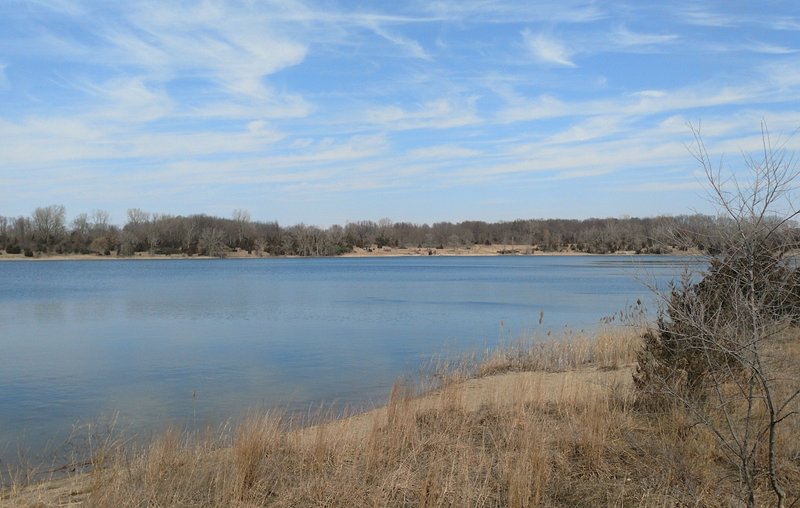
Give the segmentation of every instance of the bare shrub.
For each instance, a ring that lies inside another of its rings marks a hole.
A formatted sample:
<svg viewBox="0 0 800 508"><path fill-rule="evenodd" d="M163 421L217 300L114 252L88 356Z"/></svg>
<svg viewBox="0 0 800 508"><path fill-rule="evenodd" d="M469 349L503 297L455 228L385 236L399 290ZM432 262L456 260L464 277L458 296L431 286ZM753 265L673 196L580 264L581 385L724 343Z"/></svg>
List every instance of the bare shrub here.
<svg viewBox="0 0 800 508"><path fill-rule="evenodd" d="M781 145L774 145L766 127L762 125L763 151L758 157L744 154L744 163L749 172L743 182L733 175L724 179L722 166L714 166L698 130L694 128L695 140L692 152L705 173L721 215L712 243L717 248L707 254L708 269L697 282L689 276L662 296L663 304L656 327L645 334L635 379L642 407L650 409L681 407L716 437L723 455L737 472L741 497L751 506L755 506L757 497L766 488L772 491L777 506L784 507L786 496L782 469L790 459L781 455L781 433L795 429L800 378L796 364L781 361L786 343L796 341L795 323L800 319L797 260L791 256L798 246L792 221L800 212L791 202L791 195L798 173L794 159Z"/></svg>

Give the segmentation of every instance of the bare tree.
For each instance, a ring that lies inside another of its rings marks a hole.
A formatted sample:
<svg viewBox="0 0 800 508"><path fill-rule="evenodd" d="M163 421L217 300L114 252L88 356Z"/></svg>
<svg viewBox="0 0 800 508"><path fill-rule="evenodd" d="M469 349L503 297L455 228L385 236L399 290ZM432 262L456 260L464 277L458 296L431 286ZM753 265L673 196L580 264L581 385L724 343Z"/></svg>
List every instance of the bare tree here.
<svg viewBox="0 0 800 508"><path fill-rule="evenodd" d="M96 209L92 211L90 217L90 221L92 229L96 234L101 234L107 232L111 225L110 223L111 219L110 215L106 210Z"/></svg>
<svg viewBox="0 0 800 508"><path fill-rule="evenodd" d="M247 232L251 225L251 218L250 214L247 210L239 209L235 209L232 214L232 218L236 225L237 239L236 246L242 248L245 244L244 240Z"/></svg>
<svg viewBox="0 0 800 508"><path fill-rule="evenodd" d="M763 148L758 156L743 154L747 177L724 176L724 167L713 163L698 129L693 128L694 143L690 150L707 176L712 197L719 208L720 218L716 225L716 249L707 256L708 271L694 278L686 277L682 284L662 295L664 304L656 329L646 333L635 380L644 401L675 402L712 433L738 473L743 497L749 506L755 506L758 493L767 488L773 493L776 507L784 507L787 495L780 468L792 459L780 456L781 430L789 427L784 438L796 431L800 376L795 362L786 360L785 347L792 341L798 341L796 325L800 321L799 274L796 260L786 256L798 247L792 221L800 212L792 203L791 194L799 173L793 156L785 150L785 144L774 145L766 126L762 125Z"/></svg>
<svg viewBox="0 0 800 508"><path fill-rule="evenodd" d="M198 249L201 254L216 257L224 257L226 249L226 246L224 240L224 232L216 227L211 227L201 230L198 240Z"/></svg>
<svg viewBox="0 0 800 508"><path fill-rule="evenodd" d="M0 242L5 243L8 239L10 229L11 219L4 216L0 216Z"/></svg>
<svg viewBox="0 0 800 508"><path fill-rule="evenodd" d="M183 235L181 247L183 248L186 253L191 253L193 244L197 235L200 226L200 222L198 216L190 216L182 221L183 231Z"/></svg>
<svg viewBox="0 0 800 508"><path fill-rule="evenodd" d="M32 223L34 230L34 235L36 239L43 247L48 248L55 244L65 234L66 230L65 207L62 205L51 205L49 206L36 208L32 216Z"/></svg>
<svg viewBox="0 0 800 508"><path fill-rule="evenodd" d="M80 213L72 220L72 231L80 243L84 244L88 242L91 230L88 214L84 213Z"/></svg>
<svg viewBox="0 0 800 508"><path fill-rule="evenodd" d="M128 225L135 227L142 225L146 223L150 220L150 213L144 211L138 208L127 209Z"/></svg>

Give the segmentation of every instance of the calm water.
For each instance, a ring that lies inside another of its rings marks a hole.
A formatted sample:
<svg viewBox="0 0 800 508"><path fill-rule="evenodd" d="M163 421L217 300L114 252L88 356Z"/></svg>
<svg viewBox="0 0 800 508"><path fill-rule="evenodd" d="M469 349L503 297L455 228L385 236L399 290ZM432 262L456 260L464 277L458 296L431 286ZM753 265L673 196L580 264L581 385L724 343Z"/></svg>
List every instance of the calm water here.
<svg viewBox="0 0 800 508"><path fill-rule="evenodd" d="M59 262L0 262L0 460L14 462L20 438L33 455L45 445L55 449L74 424L103 420L118 412L118 420L136 431L155 430L167 424L194 425L219 422L255 406L308 408L323 400L361 406L383 402L394 379L414 372L435 354L454 355L496 344L500 339L550 330L592 328L603 317L619 311L638 298L649 299L648 291L635 276L664 281L681 273L687 259L643 257L531 257L437 258L202 260ZM540 311L544 313L544 325L538 325Z"/></svg>

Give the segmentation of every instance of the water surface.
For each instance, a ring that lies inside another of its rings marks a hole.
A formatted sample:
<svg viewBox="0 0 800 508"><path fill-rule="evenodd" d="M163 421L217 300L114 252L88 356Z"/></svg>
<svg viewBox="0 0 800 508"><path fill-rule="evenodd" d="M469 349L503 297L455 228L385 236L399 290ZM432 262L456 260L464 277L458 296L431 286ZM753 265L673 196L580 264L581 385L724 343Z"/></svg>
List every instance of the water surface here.
<svg viewBox="0 0 800 508"><path fill-rule="evenodd" d="M687 258L651 257L458 257L202 260L0 262L0 460L13 461L21 438L32 455L46 445L56 449L73 425L106 419L117 413L119 422L137 431L158 429L167 424L194 425L220 422L255 406L309 408L324 400L359 406L383 403L395 378L415 371L434 355L456 355L489 347L504 339L522 334L595 328L601 318L616 313L638 299L649 300L649 291L638 278L663 282L681 273Z"/></svg>

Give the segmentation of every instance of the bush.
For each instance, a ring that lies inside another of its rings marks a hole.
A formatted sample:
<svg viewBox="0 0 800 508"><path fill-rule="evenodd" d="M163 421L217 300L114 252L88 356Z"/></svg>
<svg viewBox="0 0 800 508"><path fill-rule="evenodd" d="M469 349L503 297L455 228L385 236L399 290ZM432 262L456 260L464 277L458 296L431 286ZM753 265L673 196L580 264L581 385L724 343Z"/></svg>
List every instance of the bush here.
<svg viewBox="0 0 800 508"><path fill-rule="evenodd" d="M643 347L638 359L639 365L635 381L639 390L651 397L655 395L652 384L655 379L666 383L681 397L700 398L712 369L722 369L733 373L741 369L737 356L752 334L747 319L742 319L742 303L757 301L760 320L781 322L784 318L796 323L800 317L800 291L797 282L800 278L800 272L775 255L766 245L757 244L747 256L735 252L724 257L712 258L707 274L700 281L692 284L685 280L682 284L671 288L667 308L659 316L656 329L645 332Z"/></svg>
<svg viewBox="0 0 800 508"><path fill-rule="evenodd" d="M180 248L170 247L160 247L153 250L153 253L157 255L166 255L166 256L182 254L182 250Z"/></svg>
<svg viewBox="0 0 800 508"><path fill-rule="evenodd" d="M33 257L34 255L33 251L31 249L27 248L24 251L24 256L27 257Z"/></svg>
<svg viewBox="0 0 800 508"><path fill-rule="evenodd" d="M352 247L349 245L345 243L339 243L335 245L335 249L334 254L338 256L352 252Z"/></svg>
<svg viewBox="0 0 800 508"><path fill-rule="evenodd" d="M13 245L7 245L5 249L6 253L11 254L20 254L22 251L21 245L15 244Z"/></svg>
<svg viewBox="0 0 800 508"><path fill-rule="evenodd" d="M800 213L792 204L790 193L800 175L792 157L771 143L766 127L762 126L764 151L758 159L745 155L745 164L751 173L748 185L742 187L734 177L724 180L710 159L699 134L695 131L696 148L693 153L707 175L713 196L725 217L718 220L707 250L708 270L697 283L688 276L661 296L664 306L659 315L656 328L646 332L634 379L640 407L664 410L683 408L688 416L715 436L724 457L738 470L742 499L749 506L756 506L761 484L768 483L779 507L785 505L785 469L791 460L779 443L779 435L792 435L788 419L799 412L800 380L796 366L786 361L787 348L796 347L797 333L795 326L800 320L800 275L796 260L785 255L800 248L792 222Z"/></svg>

